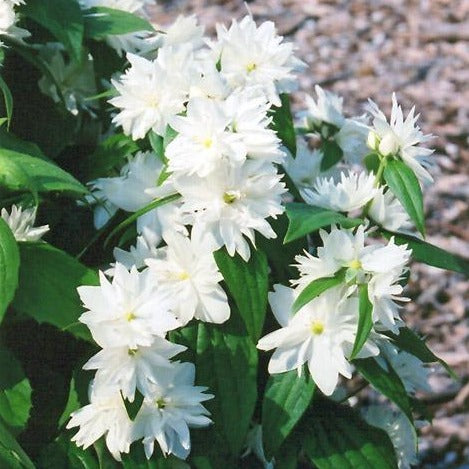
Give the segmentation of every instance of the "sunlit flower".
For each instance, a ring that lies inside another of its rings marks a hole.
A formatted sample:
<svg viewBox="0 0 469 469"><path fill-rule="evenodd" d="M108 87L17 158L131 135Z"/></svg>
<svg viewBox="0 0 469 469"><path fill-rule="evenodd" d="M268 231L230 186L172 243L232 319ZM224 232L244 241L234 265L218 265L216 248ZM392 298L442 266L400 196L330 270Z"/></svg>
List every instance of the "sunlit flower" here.
<svg viewBox="0 0 469 469"><path fill-rule="evenodd" d="M100 271L100 286L82 286L78 288L79 295L87 311L80 316L80 321L86 324L90 330L95 340L102 348L124 346L134 350L140 346L151 346L155 336L164 337L167 332L176 328L181 325L170 311L171 304L159 294L148 270L139 273L134 266L129 272L123 265L116 263L112 284Z"/></svg>
<svg viewBox="0 0 469 469"><path fill-rule="evenodd" d="M15 205L12 205L10 214L4 207L1 211L1 217L8 225L17 241L39 241L45 233L49 232L49 225L45 225L37 227L34 227L36 216L36 208L28 208L24 209Z"/></svg>
<svg viewBox="0 0 469 469"><path fill-rule="evenodd" d="M415 107L413 107L406 118L404 119L402 108L397 102L396 96L393 92L391 117L389 122L384 114L373 101L369 100L368 110L373 117L372 127L370 129L374 136L376 141L373 150L377 150L385 156L389 156L400 157L415 173L418 178L423 182L432 182L433 180L427 169L431 164L429 157L434 151L423 147L419 145L431 139L432 135L424 135L416 123L420 115L415 116Z"/></svg>
<svg viewBox="0 0 469 469"><path fill-rule="evenodd" d="M219 282L223 280L215 262L212 251L206 242L201 243L196 239L190 239L177 233L172 233L165 236L166 247L159 249L160 254L157 258L149 259L146 262L158 283L159 291L170 298L176 298L177 302L174 311L178 319L184 324L194 318L208 322L221 323L226 321L230 315L230 310L227 297Z"/></svg>
<svg viewBox="0 0 469 469"><path fill-rule="evenodd" d="M276 349L269 362L268 369L270 374L281 373L291 370L297 370L300 375L303 365L307 363L310 374L318 387L325 395L331 395L336 387L340 375L350 379L352 375L352 368L347 359L352 350L357 330L358 316L358 301L356 297L346 298L341 288L330 289L301 308L296 314L292 315L292 305L299 292L282 285L274 285L274 292L269 294L269 302L276 318L282 328L267 335L259 340L257 347L262 350ZM361 358L378 354L380 349L373 343L368 340L358 355Z"/></svg>
<svg viewBox="0 0 469 469"><path fill-rule="evenodd" d="M151 346L140 346L133 349L125 346L117 347L112 346L104 348L86 362L82 369L89 370L96 370L95 381L100 387L117 388L125 399L133 403L136 388L143 394L148 393L149 383L156 383L160 374L166 372L166 368L173 366L169 359L184 351L186 347L172 343L162 338L155 336Z"/></svg>
<svg viewBox="0 0 469 469"><path fill-rule="evenodd" d="M0 3L0 35L9 36L17 40L21 41L31 35L28 31L23 29L16 26L16 23L18 19L14 7L24 3L24 0L2 0ZM3 44L0 40L0 48Z"/></svg>
<svg viewBox="0 0 469 469"><path fill-rule="evenodd" d="M234 255L237 251L245 261L250 258L250 247L244 236L254 243L256 230L269 239L277 236L266 219L281 214L284 209L281 204L281 196L285 191L285 185L280 181L281 177L273 165L268 164L261 167L254 161L248 161L240 167L222 166L204 178L185 176L176 179L174 183L177 190L183 197L182 210L190 216L193 227L192 233L202 237L207 236L216 247L225 246L229 254Z"/></svg>
<svg viewBox="0 0 469 469"><path fill-rule="evenodd" d="M333 178L318 178L314 184L313 189L304 189L303 196L306 202L312 205L326 208L342 212L350 212L363 207L376 195L377 191L375 187L375 177L373 173L368 173L364 172L358 173L351 171L347 174L343 171L340 175L340 181L336 182Z"/></svg>
<svg viewBox="0 0 469 469"><path fill-rule="evenodd" d="M386 229L391 231L408 230L411 228L411 224L409 216L397 198L392 193L389 189L385 191L381 186L375 194L368 213L371 219Z"/></svg>
<svg viewBox="0 0 469 469"><path fill-rule="evenodd" d="M264 22L258 28L251 16L246 16L239 22L233 21L229 29L222 25L217 25L217 32L218 40L210 45L216 55L216 61L220 60L220 70L233 88L256 86L261 88L270 102L276 106L280 106L279 93L293 90L297 85L294 72L303 64L293 56L294 48L292 44L283 42L283 38L278 36L273 22Z"/></svg>
<svg viewBox="0 0 469 469"><path fill-rule="evenodd" d="M330 124L336 127L337 130L340 129L345 122L345 118L342 111L343 105L343 98L331 92L324 90L318 85L316 85L315 90L317 97L317 101L311 96L306 96L307 110L302 113L301 115L304 119L307 128L311 127L320 130L322 123Z"/></svg>
<svg viewBox="0 0 469 469"><path fill-rule="evenodd" d="M206 400L211 399L213 395L203 393L207 388L199 386L194 386L195 372L195 366L189 363L174 363L172 367L167 369L160 375L157 383L150 383L148 392L144 397L143 403L135 419L133 434L134 439L143 438L143 442L146 456L149 460L153 453L156 440L164 455L172 454L184 460L189 454L191 445L189 428L203 427L210 424L209 413L201 403Z"/></svg>
<svg viewBox="0 0 469 469"><path fill-rule="evenodd" d="M104 389L96 386L94 382L90 384L90 404L79 409L71 414L71 418L67 425L68 429L76 427L80 427L77 433L72 437L72 441L76 442L77 446L81 446L85 449L92 445L96 441L103 436L105 436L106 445L115 459L121 461L121 453L128 453L130 449L130 445L132 441L132 422L127 413L121 394L117 388L108 388Z"/></svg>

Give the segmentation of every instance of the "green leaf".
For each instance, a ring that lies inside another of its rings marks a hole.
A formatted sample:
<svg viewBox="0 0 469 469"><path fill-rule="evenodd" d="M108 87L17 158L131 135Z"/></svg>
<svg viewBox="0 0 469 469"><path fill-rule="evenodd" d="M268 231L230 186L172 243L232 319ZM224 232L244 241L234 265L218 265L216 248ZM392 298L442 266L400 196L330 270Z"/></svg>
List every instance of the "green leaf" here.
<svg viewBox="0 0 469 469"><path fill-rule="evenodd" d="M164 163L166 162L165 159L165 154L164 140L162 136L158 135L152 130L148 133L148 135L150 144L153 150L160 160Z"/></svg>
<svg viewBox="0 0 469 469"><path fill-rule="evenodd" d="M255 344L261 335L265 318L267 306L268 284L268 265L266 256L262 251L252 249L250 258L247 263L237 254L231 257L224 247L214 253L214 257L231 295L234 299L247 330Z"/></svg>
<svg viewBox="0 0 469 469"><path fill-rule="evenodd" d="M368 338L373 326L373 317L372 319L373 306L369 299L368 292L368 284L361 284L359 287L359 318L356 337L350 359L353 360L361 350Z"/></svg>
<svg viewBox="0 0 469 469"><path fill-rule="evenodd" d="M339 224L347 228L351 228L359 225L363 222L361 219L349 218L342 214L337 212L322 208L300 203L291 203L286 205L286 212L289 219L289 225L287 233L284 240L285 243L295 240L321 228L335 224Z"/></svg>
<svg viewBox="0 0 469 469"><path fill-rule="evenodd" d="M305 425L307 433L304 440L304 449L308 458L319 469L398 469L397 461L393 446L387 434L382 430L369 425L354 411L348 407L336 404L330 401L316 405L312 409L311 416Z"/></svg>
<svg viewBox="0 0 469 469"><path fill-rule="evenodd" d="M7 84L4 80L2 76L0 74L0 88L3 94L6 114L8 125L9 128L10 124L12 118L13 110L13 97L9 88Z"/></svg>
<svg viewBox="0 0 469 469"><path fill-rule="evenodd" d="M399 328L399 334L397 335L388 331L384 333L391 338L393 342L399 349L411 354L418 358L418 359L424 363L432 363L439 362L448 372L452 377L457 378L454 372L445 361L435 355L427 346L424 340L407 327Z"/></svg>
<svg viewBox="0 0 469 469"><path fill-rule="evenodd" d="M296 136L290 106L289 94L281 94L280 97L281 103L281 107L272 106L273 116L272 126L285 147L289 150L293 158L295 158L297 149L296 146Z"/></svg>
<svg viewBox="0 0 469 469"><path fill-rule="evenodd" d="M0 391L0 416L9 426L12 432L19 433L24 429L28 421L31 405L31 396L32 390L29 382L27 378L25 378L10 389Z"/></svg>
<svg viewBox="0 0 469 469"><path fill-rule="evenodd" d="M79 197L88 193L87 189L71 175L52 163L33 156L1 148L0 151L0 165L1 171L0 184L11 190L29 190L33 192L60 192L75 197Z"/></svg>
<svg viewBox="0 0 469 469"><path fill-rule="evenodd" d="M418 180L413 171L402 162L398 160L393 159L388 161L384 170L384 178L391 191L401 203L415 224L420 233L425 234L425 223L422 191Z"/></svg>
<svg viewBox="0 0 469 469"><path fill-rule="evenodd" d="M373 171L376 174L380 165L380 158L378 154L374 152L370 153L364 157L363 162L365 166L369 171Z"/></svg>
<svg viewBox="0 0 469 469"><path fill-rule="evenodd" d="M388 363L387 372L378 364L374 358L367 358L365 359L358 359L353 362L357 369L372 386L393 402L402 410L413 426L413 421L411 407L411 403L404 386L399 377L392 367Z"/></svg>
<svg viewBox="0 0 469 469"><path fill-rule="evenodd" d="M268 380L264 396L262 410L263 445L267 460L273 456L291 432L300 419L311 402L314 393L315 385L309 373L303 373L300 377L295 369L288 372L271 376Z"/></svg>
<svg viewBox="0 0 469 469"><path fill-rule="evenodd" d="M20 139L15 135L5 129L0 129L0 148L1 148L36 157L48 161L52 161L47 157L46 157L39 147L34 143Z"/></svg>
<svg viewBox="0 0 469 469"><path fill-rule="evenodd" d="M79 4L77 0L28 0L22 10L24 14L45 28L61 42L66 47L72 58L79 62L81 57L82 45L84 29L83 18Z"/></svg>
<svg viewBox="0 0 469 469"><path fill-rule="evenodd" d="M110 171L123 163L126 157L138 150L138 145L129 137L122 134L115 134L107 138L103 141L99 143L94 152L85 157L78 162L85 181L92 180L101 177L105 177L109 175Z"/></svg>
<svg viewBox="0 0 469 469"><path fill-rule="evenodd" d="M469 260L463 258L457 255L410 235L382 230L382 234L388 238L394 236L397 245L407 244L410 249L412 249L412 256L418 261L438 268L450 270L469 276Z"/></svg>
<svg viewBox="0 0 469 469"><path fill-rule="evenodd" d="M85 37L98 40L103 39L110 35L121 35L139 31L154 31L154 29L148 21L131 13L125 11L104 7L94 7L84 11L83 15L85 28L84 33Z"/></svg>
<svg viewBox="0 0 469 469"><path fill-rule="evenodd" d="M35 469L35 466L13 436L7 429L2 421L0 419L0 467L11 469Z"/></svg>
<svg viewBox="0 0 469 469"><path fill-rule="evenodd" d="M257 399L257 368L258 354L255 346L249 337L243 330L242 324L236 324L235 312L232 312L232 318L221 327L216 325L200 323L198 328L196 370L198 385L207 386L216 397L206 402L206 407L211 413L214 424L213 429L224 437L225 443L234 455L238 455L243 448Z"/></svg>
<svg viewBox="0 0 469 469"><path fill-rule="evenodd" d="M321 171L325 171L329 169L338 163L342 159L343 155L343 151L340 147L335 140L323 140L321 147L324 156L322 158L320 167Z"/></svg>
<svg viewBox="0 0 469 469"><path fill-rule="evenodd" d="M0 342L0 370L2 370L0 374L0 390L4 390L9 389L13 387L17 384L23 379L25 375L22 366L13 353Z"/></svg>
<svg viewBox="0 0 469 469"><path fill-rule="evenodd" d="M299 295L295 300L292 306L292 313L294 314L299 311L302 307L321 294L327 290L340 284L345 281L345 269L341 269L336 273L334 277L327 277L321 278L314 280L303 289Z"/></svg>
<svg viewBox="0 0 469 469"><path fill-rule="evenodd" d="M46 322L86 340L90 340L90 334L87 328L77 321L83 310L76 288L82 285L98 285L98 276L96 272L86 267L63 251L45 243L25 243L20 246L21 262L18 290L13 302L14 308L32 317L40 323Z"/></svg>
<svg viewBox="0 0 469 469"><path fill-rule="evenodd" d="M20 259L18 246L13 234L6 222L0 217L0 322L1 322L8 307L14 296L18 283L18 275Z"/></svg>
<svg viewBox="0 0 469 469"><path fill-rule="evenodd" d="M70 441L71 434L67 433L61 435L54 441L45 447L41 452L38 462L38 469L60 468L75 469L101 469L96 457L91 448L85 450L78 448L74 442Z"/></svg>

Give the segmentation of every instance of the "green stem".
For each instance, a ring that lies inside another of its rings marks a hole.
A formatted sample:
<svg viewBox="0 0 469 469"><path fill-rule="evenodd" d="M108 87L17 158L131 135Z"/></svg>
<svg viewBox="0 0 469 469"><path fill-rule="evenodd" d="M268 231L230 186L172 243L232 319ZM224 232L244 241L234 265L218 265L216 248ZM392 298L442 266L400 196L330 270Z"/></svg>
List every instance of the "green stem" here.
<svg viewBox="0 0 469 469"><path fill-rule="evenodd" d="M380 157L380 163L377 171L376 174L374 186L377 188L381 185L381 181L383 176L384 170L386 166L387 162L387 157L381 156ZM370 209L373 201L373 199L366 204L366 205L363 210L362 217L363 218L367 218Z"/></svg>

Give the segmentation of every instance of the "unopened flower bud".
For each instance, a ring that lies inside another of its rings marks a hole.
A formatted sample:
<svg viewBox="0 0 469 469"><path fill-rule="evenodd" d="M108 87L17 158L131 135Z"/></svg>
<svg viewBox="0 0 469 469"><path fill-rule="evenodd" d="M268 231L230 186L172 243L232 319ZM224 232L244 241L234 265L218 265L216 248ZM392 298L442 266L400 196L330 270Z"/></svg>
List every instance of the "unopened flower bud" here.
<svg viewBox="0 0 469 469"><path fill-rule="evenodd" d="M379 144L379 152L384 156L388 156L393 155L397 153L399 149L399 143L397 139L393 133L389 132L383 138Z"/></svg>
<svg viewBox="0 0 469 469"><path fill-rule="evenodd" d="M379 137L372 129L368 134L367 140L367 144L370 149L374 150L378 150L379 142Z"/></svg>

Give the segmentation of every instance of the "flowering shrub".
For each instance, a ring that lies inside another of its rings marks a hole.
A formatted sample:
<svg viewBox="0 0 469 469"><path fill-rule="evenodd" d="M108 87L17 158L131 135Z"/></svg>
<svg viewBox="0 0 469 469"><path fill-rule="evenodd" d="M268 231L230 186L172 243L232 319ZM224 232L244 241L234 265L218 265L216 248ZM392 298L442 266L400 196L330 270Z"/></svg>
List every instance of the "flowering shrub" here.
<svg viewBox="0 0 469 469"><path fill-rule="evenodd" d="M1 201L0 240L0 359L0 459L2 467L107 468L235 468L240 467L405 468L417 462L415 419L430 419L418 393L428 391L428 364L441 362L402 318L410 259L467 274L468 261L426 242L422 189L431 183L431 150L421 145L431 139L418 128L413 108L406 117L393 94L391 116L386 116L371 100L363 117L345 117L341 98L318 87L294 120L288 103L304 65L295 55L295 47L278 35L271 21L257 25L250 16L217 28L216 37L207 38L194 17L179 17L171 26L153 26L145 15L146 0L0 0L1 84L4 99L0 132ZM383 397L371 406L358 405L354 396L368 383Z"/></svg>

